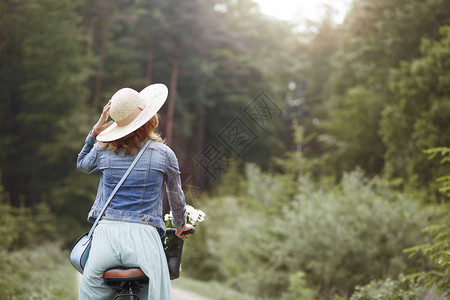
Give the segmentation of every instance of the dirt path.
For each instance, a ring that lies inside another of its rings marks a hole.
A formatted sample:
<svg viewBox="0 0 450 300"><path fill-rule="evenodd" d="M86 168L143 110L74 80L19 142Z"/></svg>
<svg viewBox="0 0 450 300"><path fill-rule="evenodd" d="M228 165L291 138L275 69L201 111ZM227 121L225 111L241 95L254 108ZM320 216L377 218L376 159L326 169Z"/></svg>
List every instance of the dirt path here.
<svg viewBox="0 0 450 300"><path fill-rule="evenodd" d="M208 298L206 298L198 295L192 292L181 289L180 288L172 287L172 300L211 300ZM77 272L77 294L79 289L79 288L81 281L82 276L81 274Z"/></svg>
<svg viewBox="0 0 450 300"><path fill-rule="evenodd" d="M206 298L197 294L181 289L173 287L172 288L172 300L211 300L208 298Z"/></svg>

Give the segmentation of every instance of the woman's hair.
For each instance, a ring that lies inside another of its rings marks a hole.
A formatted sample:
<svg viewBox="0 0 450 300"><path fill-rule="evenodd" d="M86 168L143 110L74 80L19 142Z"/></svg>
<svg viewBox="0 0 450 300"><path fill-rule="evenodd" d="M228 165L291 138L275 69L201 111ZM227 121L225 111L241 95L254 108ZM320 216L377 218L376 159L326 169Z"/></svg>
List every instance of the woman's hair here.
<svg viewBox="0 0 450 300"><path fill-rule="evenodd" d="M117 140L108 142L100 142L101 147L114 152L117 154L123 149L125 155L134 155L138 153L142 146L142 142L146 143L145 142L149 140L159 142L164 142L159 133L155 132L155 130L159 123L158 116L157 114L142 126L133 132Z"/></svg>

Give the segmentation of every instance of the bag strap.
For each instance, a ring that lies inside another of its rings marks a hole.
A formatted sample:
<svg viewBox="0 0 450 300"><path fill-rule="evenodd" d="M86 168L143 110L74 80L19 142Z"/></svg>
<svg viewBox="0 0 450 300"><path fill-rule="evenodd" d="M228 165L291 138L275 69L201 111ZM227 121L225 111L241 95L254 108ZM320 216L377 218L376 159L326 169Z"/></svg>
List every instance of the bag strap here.
<svg viewBox="0 0 450 300"><path fill-rule="evenodd" d="M95 228L98 224L101 218L107 207L116 193L120 187L132 170L142 155L144 151L147 147L149 145L150 141L146 141L148 142L144 145L136 156L132 163L127 170L115 187L113 191L111 193L104 206L100 212L93 225L89 232L88 237L89 238L91 237Z"/></svg>

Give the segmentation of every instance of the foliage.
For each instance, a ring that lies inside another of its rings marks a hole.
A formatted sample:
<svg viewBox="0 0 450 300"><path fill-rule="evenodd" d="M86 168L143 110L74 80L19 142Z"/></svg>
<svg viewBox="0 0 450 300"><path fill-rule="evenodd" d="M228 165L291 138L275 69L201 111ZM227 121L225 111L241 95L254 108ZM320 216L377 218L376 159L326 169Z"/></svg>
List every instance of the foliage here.
<svg viewBox="0 0 450 300"><path fill-rule="evenodd" d="M434 286L438 293L448 293L450 290L450 225L434 225L424 229L424 231L430 234L433 238L432 243L424 244L406 249L406 252L413 254L421 253L428 258L433 265L431 270L422 272L414 275L419 281L423 281L426 286Z"/></svg>
<svg viewBox="0 0 450 300"><path fill-rule="evenodd" d="M184 245L182 257L182 277L186 276L207 282L214 280L223 282L225 278L221 276L219 271L220 267L218 263L218 259L217 255L210 247L211 242L209 238L210 234L212 234L209 228L205 224L201 224L196 229L195 235L187 238Z"/></svg>
<svg viewBox="0 0 450 300"><path fill-rule="evenodd" d="M40 243L41 242L51 240L55 238L56 228L53 215L50 211L48 206L44 203L37 204L33 207L25 207L24 205L17 207L10 205L5 194L0 184L0 233L2 237L0 241L0 250L9 251L23 248Z"/></svg>
<svg viewBox="0 0 450 300"><path fill-rule="evenodd" d="M321 84L319 97L307 99L316 102L316 108L308 113L320 118L318 126L312 128L313 132L319 133L313 143L315 151L306 153L308 157L314 157L320 151L326 161L321 174L331 174L339 179L345 171L350 171L358 166L364 169L368 176L383 174L403 180L401 187L426 188L431 192L428 200L435 200L434 179L439 171L436 165L427 163L421 151L427 148L448 144L448 96L446 81L448 70L448 46L447 29L450 9L448 1L436 0L419 1L411 0L388 1L355 0L343 24L335 32L340 38L333 51L327 52L332 58L329 66L324 73L329 75L322 78L309 77L312 73L304 73L304 77L313 82L312 87ZM311 89L308 85L303 95L307 96ZM306 62L315 57L304 56ZM317 63L313 67L321 68L322 64ZM324 56L322 61L330 61Z"/></svg>
<svg viewBox="0 0 450 300"><path fill-rule="evenodd" d="M372 175L379 172L383 164L381 156L384 151L384 147L380 140L377 130L379 119L379 113L382 105L378 96L369 89L360 86L356 86L348 89L342 98L339 106L332 109L330 113L331 122L324 122L323 127L327 130L328 134L323 134L322 139L328 143L332 143L338 146L334 156L337 161L333 162L339 170L350 170L356 166L358 166L368 171Z"/></svg>
<svg viewBox="0 0 450 300"><path fill-rule="evenodd" d="M87 176L74 170L56 186L51 190L48 196L58 230L57 237L62 243L67 248L71 247L78 238L82 234L89 230L92 225L86 220L90 208L95 198L95 194L98 186L98 176Z"/></svg>
<svg viewBox="0 0 450 300"><path fill-rule="evenodd" d="M403 272L414 265L401 253L404 248L414 244L418 238L417 231L424 222L425 214L419 204L408 196L392 192L381 183L366 181L361 172L355 172L344 176L340 188L328 191L319 188L304 178L299 183L299 191L292 203L284 208L281 217L274 220L277 243L283 245L282 249L276 249L275 244L271 247L276 255L280 267L285 266L289 271L300 270L305 271L309 284L320 288L323 295L331 294L333 290L346 297L355 285L363 283L373 278L381 278Z"/></svg>
<svg viewBox="0 0 450 300"><path fill-rule="evenodd" d="M448 172L448 168L441 167L435 162L429 162L423 154L422 150L449 144L450 140L447 133L450 125L450 92L448 88L448 74L450 67L449 61L450 55L450 26L444 26L440 28L441 38L437 40L423 39L420 48L422 56L409 62L402 62L398 68L392 71L390 85L396 101L385 108L382 116L380 133L387 148L385 153L386 173L392 177L398 177L409 180L416 185L435 182L436 178Z"/></svg>
<svg viewBox="0 0 450 300"><path fill-rule="evenodd" d="M450 148L446 147L438 147L436 148L424 150L425 153L429 155L430 160L434 158L439 154L442 156L441 163L442 164L450 162ZM442 185L439 187L439 191L444 194L445 194L450 197L450 175L445 175L438 178L437 177L437 182L438 182Z"/></svg>
<svg viewBox="0 0 450 300"><path fill-rule="evenodd" d="M0 167L4 189L0 196L0 231L3 235L2 251L27 247L41 240L57 238L67 247L90 225L84 220L97 191L98 177L78 174L75 169L75 158L99 110L117 88L129 86L138 90L152 82L167 83L175 100L173 148L179 157L181 171L186 174L203 173L195 159L227 127L261 91L267 91L284 114L266 130L254 131L258 138L239 158L244 164L229 169L210 190L214 194L194 203L208 213L208 219L188 243L183 258L194 263L185 266L186 272L200 279L228 280L230 285L258 296L274 296L278 298L348 297L355 285L414 271L416 267L429 267L421 278L439 283L443 265L427 266L426 257L434 261L447 246L446 228L430 233L434 241L413 249L425 255L423 264L412 263L402 252L403 248L423 243L417 229L427 226L433 214L416 202L444 201L434 180L439 178L441 192L449 194L448 166L427 159L421 150L449 144L450 1L444 0L355 0L343 24L334 24L329 13L323 22L311 23L305 32L295 31L295 25L263 16L252 0L166 0L101 0L97 1L9 0L0 2ZM370 294L375 291L402 290L409 282L400 280L375 281L358 292ZM161 109L161 133L167 136L168 107ZM447 160L448 147L425 151L432 155L442 154ZM289 159L268 159L291 150Z"/></svg>
<svg viewBox="0 0 450 300"><path fill-rule="evenodd" d="M396 299L400 298L405 299L418 299L416 298L437 299L446 298L450 289L450 228L448 224L448 207L444 206L441 210L442 215L439 221L445 222L443 224L428 226L422 231L428 234L432 239L427 243L405 249L404 253L410 253L410 257L417 257L421 254L427 258L428 264L424 265L421 272L411 274L406 277L401 276L397 281L393 281L389 278L384 281L374 281L363 287L357 287L351 299ZM435 158L439 153L443 156L441 163L448 162L450 157L450 149L446 147L439 147L423 151L428 154L430 159ZM447 193L444 184L444 189L440 188L442 192ZM418 295L426 293L428 295Z"/></svg>
<svg viewBox="0 0 450 300"><path fill-rule="evenodd" d="M178 155L183 173L195 173L193 157L231 121L262 90L273 92L275 101L282 108L286 82L296 71L296 35L291 31L294 25L267 18L256 10L256 4L249 0L225 1L226 10L216 10L217 0L174 1L109 0L93 1L13 0L0 3L0 98L0 145L3 150L0 154L0 168L3 174L2 182L13 206L46 202L58 219L59 235L66 239L66 245L86 227L85 217L95 195L95 177L90 179L75 174L75 158L99 110L117 89L126 86L139 90L151 82L162 82L172 88L170 94L177 98L175 107L173 148ZM267 157L286 148L283 141L259 138L260 150L250 149L246 157L265 165ZM181 44L178 64L179 74L178 85L172 84L176 40ZM161 130L163 135L167 135L167 105L161 111ZM289 130L288 124L279 124L268 131L278 133Z"/></svg>
<svg viewBox="0 0 450 300"><path fill-rule="evenodd" d="M10 252L0 249L0 264L2 267L2 271L0 275L0 300L7 300L14 299L21 300L30 299L35 300L48 299L46 300L76 299L76 281L75 272L67 260L67 252L62 250L58 244L50 243L36 243L32 246L28 246L28 248Z"/></svg>
<svg viewBox="0 0 450 300"><path fill-rule="evenodd" d="M425 210L409 195L392 191L382 180L367 180L359 170L346 175L339 187L323 186L305 178L296 183L297 191L292 195L286 194L294 179L279 175L264 173L250 164L246 169L246 188L233 195L219 195L203 203L205 212L210 216L204 223L208 241L203 244L205 257L216 261L218 266L216 278L225 278L235 287L261 297L279 297L283 292L287 292L286 297L294 297L303 293L313 296L316 288L323 297L331 297L335 292L345 297L349 296L355 285L362 284L374 279L397 275L415 268L418 262L409 260L402 250L415 244L420 237L419 229L426 225L426 220L431 214ZM220 220L219 224L207 220Z"/></svg>
<svg viewBox="0 0 450 300"><path fill-rule="evenodd" d="M284 300L315 300L317 296L315 291L307 287L307 283L305 279L306 276L304 272L298 270L298 272L290 275L289 280L289 287L287 293L284 294L282 298Z"/></svg>
<svg viewBox="0 0 450 300"><path fill-rule="evenodd" d="M419 297L423 292L423 288L417 281L413 279L409 279L402 275L401 275L398 280L393 280L390 278L383 280L373 280L368 284L364 286L356 286L355 291L350 298L352 300L374 300L378 299L389 300L396 300L400 299L405 300L412 300L419 299Z"/></svg>
<svg viewBox="0 0 450 300"><path fill-rule="evenodd" d="M438 293L448 293L450 290L450 227L448 223L448 207L443 215L444 221L446 223L430 226L424 229L423 232L428 233L432 238L431 242L406 249L405 251L412 255L420 253L427 257L432 264L431 268L415 275L418 279L424 282L426 286L433 285ZM449 162L450 156L450 148L446 147L441 147L424 151L429 154L432 159L439 153L443 156L441 163ZM449 175L442 177L444 178L444 185L440 190L444 193L448 193L449 189L449 183L446 179Z"/></svg>
<svg viewBox="0 0 450 300"><path fill-rule="evenodd" d="M52 153L46 159L46 165L54 171L59 178L54 180L44 196L54 216L58 231L57 236L66 247L70 247L77 240L80 235L89 230L91 224L86 220L89 209L94 201L98 186L99 177L95 175L88 176L76 170L76 155L83 145L83 141L91 128L90 123L91 118L88 110L83 107L76 108L79 114L73 114L59 121L57 125L61 130L57 135L56 133L54 140L41 148L41 153Z"/></svg>
<svg viewBox="0 0 450 300"><path fill-rule="evenodd" d="M30 205L41 202L53 181L59 178L61 167L47 164L47 160L52 153L40 152L44 145L52 142L61 129L56 124L70 113L73 106L82 94L82 82L84 78L83 61L81 54L81 36L77 29L78 16L75 11L76 3L68 1L47 0L31 1L16 0L14 1L3 1L0 5L0 17L1 21L0 40L2 41L0 55L0 71L2 75L0 79L0 132L1 136L0 145L4 150L0 155L0 166L3 176L3 184L10 196L11 203L17 207L21 204Z"/></svg>

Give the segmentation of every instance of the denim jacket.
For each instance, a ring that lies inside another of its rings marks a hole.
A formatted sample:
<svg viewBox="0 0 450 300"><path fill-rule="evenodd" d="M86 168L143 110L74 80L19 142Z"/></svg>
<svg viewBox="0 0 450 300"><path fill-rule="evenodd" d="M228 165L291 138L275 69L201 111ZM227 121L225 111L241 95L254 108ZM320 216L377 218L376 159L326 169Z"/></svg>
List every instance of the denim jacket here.
<svg viewBox="0 0 450 300"><path fill-rule="evenodd" d="M151 141L148 145L143 154L108 206L102 218L108 220L116 220L153 225L161 233L165 228L162 213L163 186L166 185L167 196L173 217L172 223L175 228L182 228L186 221L185 200L181 185L180 173L176 156L172 150L165 144ZM114 188L133 161L135 157L121 153L117 154L111 151L99 147L94 138L89 134L81 151L78 155L77 168L82 172L87 173L100 172L100 181L95 201L88 215L88 221L94 222L109 196Z"/></svg>

